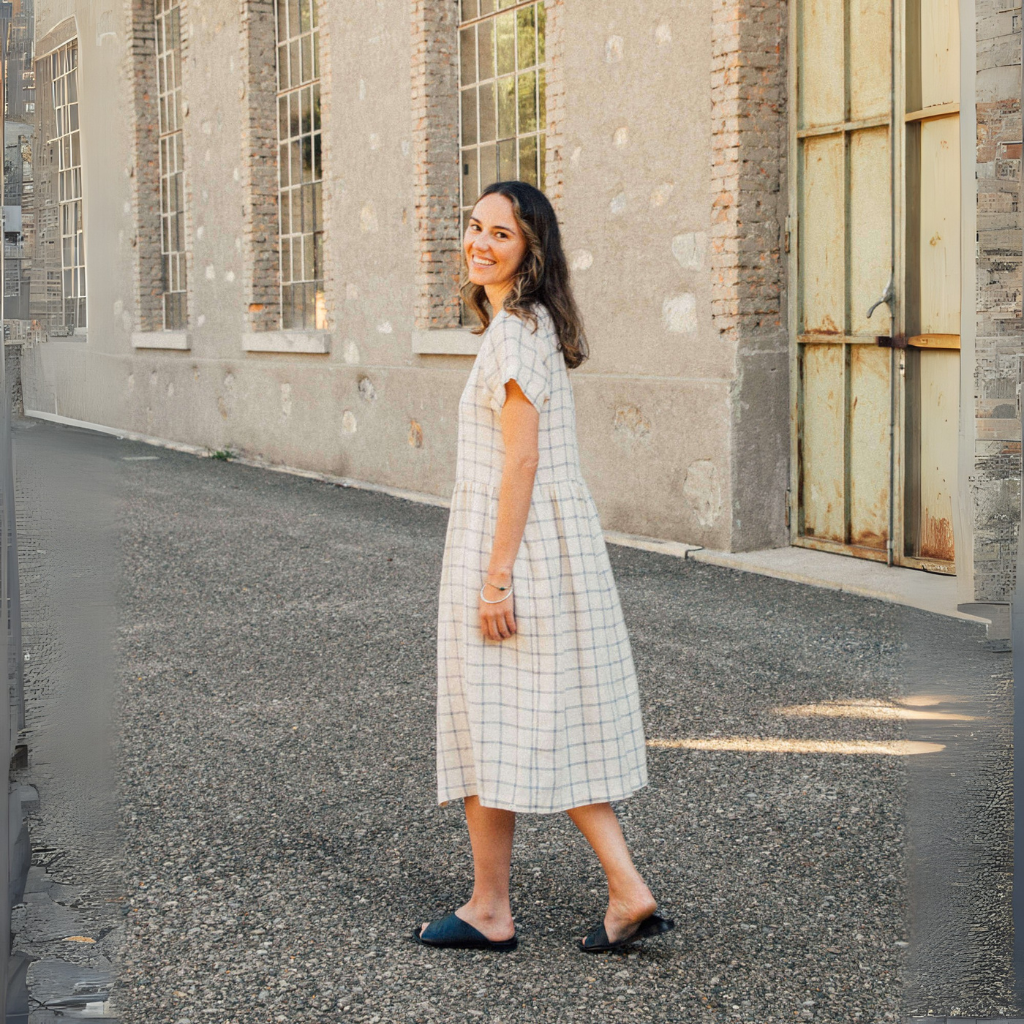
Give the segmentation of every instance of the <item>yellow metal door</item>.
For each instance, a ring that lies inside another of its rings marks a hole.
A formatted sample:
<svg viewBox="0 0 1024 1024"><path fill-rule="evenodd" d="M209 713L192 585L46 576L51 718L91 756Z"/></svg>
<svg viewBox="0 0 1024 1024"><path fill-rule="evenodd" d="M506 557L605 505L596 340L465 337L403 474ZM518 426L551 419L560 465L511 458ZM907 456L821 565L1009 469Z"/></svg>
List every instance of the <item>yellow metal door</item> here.
<svg viewBox="0 0 1024 1024"><path fill-rule="evenodd" d="M959 151L955 105L947 95L957 91L956 0L901 0L895 10L889 0L797 0L794 9L794 92L790 229L793 343L793 543L869 558L947 570L953 562L950 497L955 474L958 361L953 344L959 334Z"/></svg>

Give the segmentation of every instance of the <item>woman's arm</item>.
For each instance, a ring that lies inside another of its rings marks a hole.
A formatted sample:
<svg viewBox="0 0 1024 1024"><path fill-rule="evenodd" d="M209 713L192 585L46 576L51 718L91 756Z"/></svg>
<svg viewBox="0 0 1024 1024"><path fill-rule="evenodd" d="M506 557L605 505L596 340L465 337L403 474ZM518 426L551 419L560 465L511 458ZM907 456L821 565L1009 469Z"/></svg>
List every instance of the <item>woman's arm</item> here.
<svg viewBox="0 0 1024 1024"><path fill-rule="evenodd" d="M539 458L538 447L539 413L513 378L505 383L506 399L501 410L501 426L505 452L505 459L499 495L497 522L487 576L487 583L508 586L512 578L512 570L528 517ZM498 640L511 636L516 630L513 608L514 595L495 605L479 600L481 630L488 639ZM503 595L495 586L485 586L484 595L492 602Z"/></svg>

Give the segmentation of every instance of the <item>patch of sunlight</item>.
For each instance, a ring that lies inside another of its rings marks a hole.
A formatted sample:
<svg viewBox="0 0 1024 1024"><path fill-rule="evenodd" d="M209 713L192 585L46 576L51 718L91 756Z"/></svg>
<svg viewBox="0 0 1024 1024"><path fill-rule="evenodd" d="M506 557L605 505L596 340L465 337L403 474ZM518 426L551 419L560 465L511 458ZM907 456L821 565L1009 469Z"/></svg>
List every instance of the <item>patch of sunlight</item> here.
<svg viewBox="0 0 1024 1024"><path fill-rule="evenodd" d="M774 713L792 717L837 717L867 719L884 719L946 721L977 721L979 716L974 716L947 712L918 710L895 703L870 700L844 700L774 708ZM928 706L919 701L919 706Z"/></svg>
<svg viewBox="0 0 1024 1024"><path fill-rule="evenodd" d="M877 741L857 740L849 741L746 737L722 737L724 738L649 739L646 746L659 749L688 749L714 751L759 752L809 754L908 756L940 752L946 748L944 744L910 741Z"/></svg>

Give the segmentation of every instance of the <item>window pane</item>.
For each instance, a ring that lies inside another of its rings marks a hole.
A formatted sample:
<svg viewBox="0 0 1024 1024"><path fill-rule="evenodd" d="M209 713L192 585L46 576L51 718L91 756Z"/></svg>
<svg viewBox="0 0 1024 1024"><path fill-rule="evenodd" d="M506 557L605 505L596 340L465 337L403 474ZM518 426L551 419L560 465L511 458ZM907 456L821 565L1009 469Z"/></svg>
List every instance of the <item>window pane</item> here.
<svg viewBox="0 0 1024 1024"><path fill-rule="evenodd" d="M497 139L505 139L514 136L516 124L515 95L515 79L512 75L498 80L497 85Z"/></svg>
<svg viewBox="0 0 1024 1024"><path fill-rule="evenodd" d="M310 31L312 27L311 20L311 13L310 9L311 5L315 6L317 0L300 0L300 31L305 32Z"/></svg>
<svg viewBox="0 0 1024 1024"><path fill-rule="evenodd" d="M546 107L545 84L546 74L542 68L538 73L538 115L539 127L545 128L547 123Z"/></svg>
<svg viewBox="0 0 1024 1024"><path fill-rule="evenodd" d="M289 165L289 149L287 144L279 146L279 173L281 185L285 187L290 184Z"/></svg>
<svg viewBox="0 0 1024 1024"><path fill-rule="evenodd" d="M461 17L461 21L467 21L473 19L479 16L479 5L478 0L462 0Z"/></svg>
<svg viewBox="0 0 1024 1024"><path fill-rule="evenodd" d="M283 238L281 241L281 268L282 282L286 283L291 281L291 277L290 269L291 263L291 242L289 238Z"/></svg>
<svg viewBox="0 0 1024 1024"><path fill-rule="evenodd" d="M289 4L289 18L288 31L290 37L299 35L300 31L299 6L302 0L292 0Z"/></svg>
<svg viewBox="0 0 1024 1024"><path fill-rule="evenodd" d="M537 33L538 63L542 65L545 61L545 38L546 16L546 9L543 3L539 3L536 8L537 16Z"/></svg>
<svg viewBox="0 0 1024 1024"><path fill-rule="evenodd" d="M306 35L301 38L302 82L309 82L312 78L312 40L310 36Z"/></svg>
<svg viewBox="0 0 1024 1024"><path fill-rule="evenodd" d="M473 145L478 141L477 130L477 91L474 87L462 91L462 137L461 141L463 145Z"/></svg>
<svg viewBox="0 0 1024 1024"><path fill-rule="evenodd" d="M474 84L477 80L476 71L476 28L471 26L462 30L460 34L461 68L461 84L465 86Z"/></svg>
<svg viewBox="0 0 1024 1024"><path fill-rule="evenodd" d="M538 185L537 164L537 140L536 136L520 139L519 168L519 179L534 185Z"/></svg>
<svg viewBox="0 0 1024 1024"><path fill-rule="evenodd" d="M543 191L545 187L546 151L546 135L540 134L538 141L538 150L540 171L538 187Z"/></svg>
<svg viewBox="0 0 1024 1024"><path fill-rule="evenodd" d="M494 66L494 24L493 19L480 24L477 28L479 59L479 75L481 81L495 77Z"/></svg>
<svg viewBox="0 0 1024 1024"><path fill-rule="evenodd" d="M517 179L517 156L516 151L517 147L516 140L498 143L498 180L506 181Z"/></svg>
<svg viewBox="0 0 1024 1024"><path fill-rule="evenodd" d="M301 132L308 135L312 130L311 97L311 90L307 88L301 90L299 95L301 111Z"/></svg>
<svg viewBox="0 0 1024 1024"><path fill-rule="evenodd" d="M519 76L518 81L518 103L519 121L518 130L520 134L526 134L537 130L536 72L531 71Z"/></svg>
<svg viewBox="0 0 1024 1024"><path fill-rule="evenodd" d="M497 60L497 71L499 75L513 72L515 68L515 17L514 12L508 12L495 19Z"/></svg>
<svg viewBox="0 0 1024 1024"><path fill-rule="evenodd" d="M463 205L468 206L476 202L480 191L478 181L478 157L476 148L472 148L463 151L462 157L463 175L463 188L462 199Z"/></svg>
<svg viewBox="0 0 1024 1024"><path fill-rule="evenodd" d="M286 43L278 47L278 90L286 88L289 78L288 48Z"/></svg>
<svg viewBox="0 0 1024 1024"><path fill-rule="evenodd" d="M490 142L496 138L495 87L493 81L479 87L479 106L480 142Z"/></svg>
<svg viewBox="0 0 1024 1024"><path fill-rule="evenodd" d="M480 12L481 16L492 14L495 10L495 0L480 0Z"/></svg>
<svg viewBox="0 0 1024 1024"><path fill-rule="evenodd" d="M298 38L289 43L289 56L290 74L289 85L292 87L298 86L301 82L301 65L300 44Z"/></svg>
<svg viewBox="0 0 1024 1024"><path fill-rule="evenodd" d="M531 6L519 10L517 14L518 26L517 53L518 67L522 69L534 66L536 59L536 50L535 8Z"/></svg>
<svg viewBox="0 0 1024 1024"><path fill-rule="evenodd" d="M279 109L279 138L287 138L289 133L288 123L289 119L289 106L287 96L280 96L278 101Z"/></svg>
<svg viewBox="0 0 1024 1024"><path fill-rule="evenodd" d="M480 184L481 190L490 184L498 180L496 160L496 148L494 144L479 147L479 152L480 174Z"/></svg>
<svg viewBox="0 0 1024 1024"><path fill-rule="evenodd" d="M291 211L290 192L286 191L282 191L280 198L280 225L282 234L289 234L292 232L291 223Z"/></svg>
<svg viewBox="0 0 1024 1024"><path fill-rule="evenodd" d="M313 130L318 132L321 128L321 108L320 87L318 83L313 86Z"/></svg>

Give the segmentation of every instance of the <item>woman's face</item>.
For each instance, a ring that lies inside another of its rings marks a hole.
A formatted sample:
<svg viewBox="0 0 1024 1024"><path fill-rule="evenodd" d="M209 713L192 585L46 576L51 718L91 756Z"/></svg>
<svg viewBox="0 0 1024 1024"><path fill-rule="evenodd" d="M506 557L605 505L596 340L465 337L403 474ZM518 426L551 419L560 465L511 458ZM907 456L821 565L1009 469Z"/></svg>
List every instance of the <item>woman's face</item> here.
<svg viewBox="0 0 1024 1024"><path fill-rule="evenodd" d="M516 220L511 201L503 195L489 194L480 199L473 210L464 239L464 250L468 267L470 282L497 292L510 287L527 249L527 242Z"/></svg>

